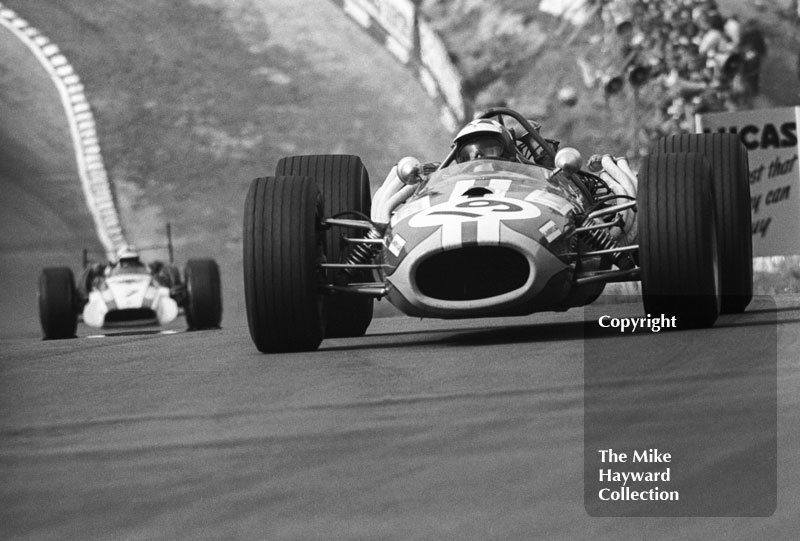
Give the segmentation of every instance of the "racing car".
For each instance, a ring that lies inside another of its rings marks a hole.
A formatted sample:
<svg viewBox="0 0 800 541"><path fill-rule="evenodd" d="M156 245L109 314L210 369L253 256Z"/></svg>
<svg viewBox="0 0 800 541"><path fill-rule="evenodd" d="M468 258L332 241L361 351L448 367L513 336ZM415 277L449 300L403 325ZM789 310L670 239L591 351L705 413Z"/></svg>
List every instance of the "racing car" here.
<svg viewBox="0 0 800 541"><path fill-rule="evenodd" d="M77 285L71 268L66 266L45 268L40 275L38 284L40 321L45 339L61 339L75 337L79 319L91 327L101 328L167 324L184 314L190 331L218 328L221 321L222 311L220 277L218 265L213 259L189 259L182 274L173 261L173 249L169 225L167 233L169 256L168 264L158 260L147 263L141 260L139 253L135 248L125 245L119 248L114 259L104 263L90 261L86 249L83 254L83 270Z"/></svg>
<svg viewBox="0 0 800 541"><path fill-rule="evenodd" d="M314 351L324 338L363 336L371 320L374 299L386 299L404 314L424 318L471 318L497 316L520 316L543 311L563 311L595 302L608 283L640 281L645 314L674 316L680 328L712 327L720 313L744 312L753 294L751 223L747 152L735 134L719 133L673 135L655 141L636 174L625 159L599 154L584 163L579 151L542 136L540 124L505 106L489 110L463 129L442 162L421 163L413 157L401 159L371 199L368 173L359 157L347 155L309 155L281 158L274 175L252 180L244 210L243 259L247 315L251 338L260 352ZM513 155L483 155L470 146L470 134L489 130L509 137Z"/></svg>

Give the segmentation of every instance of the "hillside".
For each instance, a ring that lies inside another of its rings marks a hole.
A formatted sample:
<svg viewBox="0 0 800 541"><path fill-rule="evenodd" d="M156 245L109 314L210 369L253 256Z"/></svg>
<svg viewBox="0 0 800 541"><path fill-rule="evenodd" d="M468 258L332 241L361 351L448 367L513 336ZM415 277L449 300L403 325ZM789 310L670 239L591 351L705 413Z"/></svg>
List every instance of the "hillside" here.
<svg viewBox="0 0 800 541"><path fill-rule="evenodd" d="M94 0L72 0L68 2L30 2L26 0L4 0L3 4L17 12L58 45L80 75L96 117L103 154L129 240L140 246L163 243L165 222L172 221L179 264L191 257L213 256L222 265L227 315L244 313L241 289L241 216L247 188L252 178L271 174L278 159L288 154L347 153L362 155L376 187L399 157L409 154L428 156L448 147L449 136L436 120L438 113L413 78L384 51L380 49L329 0L308 0L305 17L282 17L296 5L288 0L237 2L225 0L152 0L147 3L106 0L100 10Z"/></svg>
<svg viewBox="0 0 800 541"><path fill-rule="evenodd" d="M165 221L172 221L180 259L207 254L221 260L234 290L225 293L233 308L240 308L241 206L250 179L270 173L280 156L301 153L347 152L362 155L370 171L374 189L398 157L411 154L435 160L448 146L450 136L437 121L437 112L410 73L371 40L329 0L309 0L302 20L281 15L297 6L289 0L152 0L142 3L108 0L100 11L93 0L59 3L3 0L59 45L83 80L98 122L103 154L129 236L137 244L160 242ZM540 1L421 0L420 5L449 46L467 80L469 92L477 108L503 102L542 119L548 133L588 155L596 151L624 152L635 158L647 144L640 128L650 119L644 92L634 93L628 88L607 99L597 90L584 87L575 58L591 53L603 28L597 20L579 29L539 10ZM796 22L785 15L788 0L756 2L720 1L722 8L760 19L770 31L759 106L797 104L795 62L800 36ZM575 107L559 107L554 97L566 85L578 90Z"/></svg>
<svg viewBox="0 0 800 541"><path fill-rule="evenodd" d="M626 154L635 166L660 128L659 105L667 99L666 93L654 78L635 90L627 81L619 93L607 95L597 86L587 87L578 59L584 59L601 73L624 76L623 60L615 48L617 38L609 28L609 11L593 11L591 17L582 25L542 12L542 5L558 6L571 3L546 0L510 0L499 3L476 0L423 0L420 7L445 41L465 80L465 91L476 111L504 104L540 119L548 135L580 150L585 157L598 152ZM739 110L800 105L800 18L795 0L709 0L725 19L735 17L743 23L750 20L764 33L767 51L760 69L760 93ZM762 263L768 271L756 272L756 293L771 294L800 291L800 256ZM565 88L575 89L576 102L572 107L559 103L558 92ZM677 2L666 0L655 4L660 11ZM626 0L607 0L588 4L622 4ZM691 127L692 116L688 113L683 121ZM675 126L667 125L668 133L674 133Z"/></svg>
<svg viewBox="0 0 800 541"><path fill-rule="evenodd" d="M422 0L422 10L442 35L465 78L465 90L477 110L503 103L541 119L548 133L586 153L591 153L604 149L614 152L624 151L632 158L639 156L649 143L645 129L656 123L654 104L664 96L653 80L636 90L627 83L618 94L607 96L598 88L585 85L578 59L585 58L599 71L612 75L623 75L622 59L612 46L607 52L604 44L615 39L603 22L602 12L592 11L590 18L582 27L541 11L544 0L514 0L498 3L475 0ZM800 21L791 6L792 0L751 1L718 0L719 12L726 17L737 16L742 22L753 18L765 34L768 52L762 65L761 92L751 107L762 108L800 104L800 87L797 60L800 49ZM575 89L578 101L571 108L558 104L557 94L564 86ZM663 8L672 2L659 3ZM547 1L551 6L562 3Z"/></svg>

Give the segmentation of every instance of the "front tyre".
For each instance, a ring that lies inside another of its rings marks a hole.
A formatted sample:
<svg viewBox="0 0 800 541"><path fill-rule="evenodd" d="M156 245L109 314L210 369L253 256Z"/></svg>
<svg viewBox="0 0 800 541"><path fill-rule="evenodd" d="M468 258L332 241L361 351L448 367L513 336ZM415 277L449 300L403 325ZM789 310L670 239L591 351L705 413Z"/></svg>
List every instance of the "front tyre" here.
<svg viewBox="0 0 800 541"><path fill-rule="evenodd" d="M67 267L44 268L40 275L38 285L38 296L40 321L45 340L74 338L76 333L78 316L77 311L77 295L74 277L71 269Z"/></svg>
<svg viewBox="0 0 800 541"><path fill-rule="evenodd" d="M324 217L332 217L353 211L370 216L371 201L369 175L361 159L353 155L303 155L281 158L276 167L276 175L310 176L316 180L322 196ZM327 319L325 336L329 338L363 336L372 320L374 302L372 298L358 295L335 294L325 297ZM342 241L342 236L356 238L364 236L363 230L336 227L328 230L325 235L325 247L327 260L332 263L342 262L350 249L348 245ZM355 274L353 281L371 281L371 273L367 271ZM336 283L334 271L328 277L329 282Z"/></svg>
<svg viewBox="0 0 800 541"><path fill-rule="evenodd" d="M659 139L653 149L658 153L699 153L704 155L711 167L717 214L717 235L719 239L722 301L721 313L739 313L744 311L753 297L753 258L748 152L736 134L726 133L708 133L704 134L686 134L670 136Z"/></svg>
<svg viewBox="0 0 800 541"><path fill-rule="evenodd" d="M187 263L185 269L185 276L187 296L184 308L188 326L192 330L202 330L216 328L220 326L222 314L221 286L219 268L215 260L211 259L190 259Z"/></svg>
<svg viewBox="0 0 800 541"><path fill-rule="evenodd" d="M321 202L316 182L312 177L277 176L252 180L245 202L243 239L243 266L247 316L251 337L258 350L265 353L316 350L325 335L325 320L322 298L318 290L322 277L319 265L324 258L322 233L319 226L322 214Z"/></svg>
<svg viewBox="0 0 800 541"><path fill-rule="evenodd" d="M677 328L712 327L720 312L720 289L718 251L715 221L715 210L711 179L711 169L701 154L654 154L645 159L639 172L640 183L637 197L639 254L643 301L646 312L654 317L664 314L668 317L676 316Z"/></svg>

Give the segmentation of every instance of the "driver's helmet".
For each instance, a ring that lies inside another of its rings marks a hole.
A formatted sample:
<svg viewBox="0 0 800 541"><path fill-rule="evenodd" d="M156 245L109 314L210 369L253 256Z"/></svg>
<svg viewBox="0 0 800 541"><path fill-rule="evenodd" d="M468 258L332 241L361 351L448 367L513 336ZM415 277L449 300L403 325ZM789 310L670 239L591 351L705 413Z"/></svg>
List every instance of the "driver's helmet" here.
<svg viewBox="0 0 800 541"><path fill-rule="evenodd" d="M125 245L118 249L116 256L116 263L119 267L124 268L139 267L143 266L138 252L133 246Z"/></svg>
<svg viewBox="0 0 800 541"><path fill-rule="evenodd" d="M507 128L494 119L476 119L467 124L457 135L453 141L456 147L455 160L460 163L482 158L489 159L515 160L516 150L513 137Z"/></svg>

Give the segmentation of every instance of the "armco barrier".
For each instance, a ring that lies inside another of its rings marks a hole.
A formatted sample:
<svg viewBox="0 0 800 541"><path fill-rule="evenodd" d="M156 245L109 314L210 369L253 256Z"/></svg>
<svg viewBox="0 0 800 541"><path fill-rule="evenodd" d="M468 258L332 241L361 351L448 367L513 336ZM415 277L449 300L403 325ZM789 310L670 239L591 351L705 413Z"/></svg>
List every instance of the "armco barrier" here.
<svg viewBox="0 0 800 541"><path fill-rule="evenodd" d="M112 253L118 247L126 243L113 197L107 173L103 162L94 118L81 81L66 58L55 44L11 10L7 8L0 1L0 24L9 30L29 48L50 76L60 96L68 122L76 158L78 173L89 210L93 218L99 239L107 252Z"/></svg>
<svg viewBox="0 0 800 541"><path fill-rule="evenodd" d="M445 45L430 25L422 20L416 4L409 0L331 0L352 19L358 23L367 33L405 65L414 72L426 92L441 105L441 121L446 128L453 132L469 118L469 108L463 97L462 88L462 78L457 69L450 59Z"/></svg>
<svg viewBox="0 0 800 541"><path fill-rule="evenodd" d="M405 0L342 0L341 4L345 12L367 29L379 29L381 35L375 37L383 42L385 47L403 63L407 63L410 59L415 46L415 30L416 8L412 2Z"/></svg>
<svg viewBox="0 0 800 541"><path fill-rule="evenodd" d="M442 121L449 130L455 132L467 119L469 109L463 96L462 76L451 60L446 46L429 23L418 17L419 54L420 62L419 76L420 80L430 95L440 95L445 105L442 111Z"/></svg>

